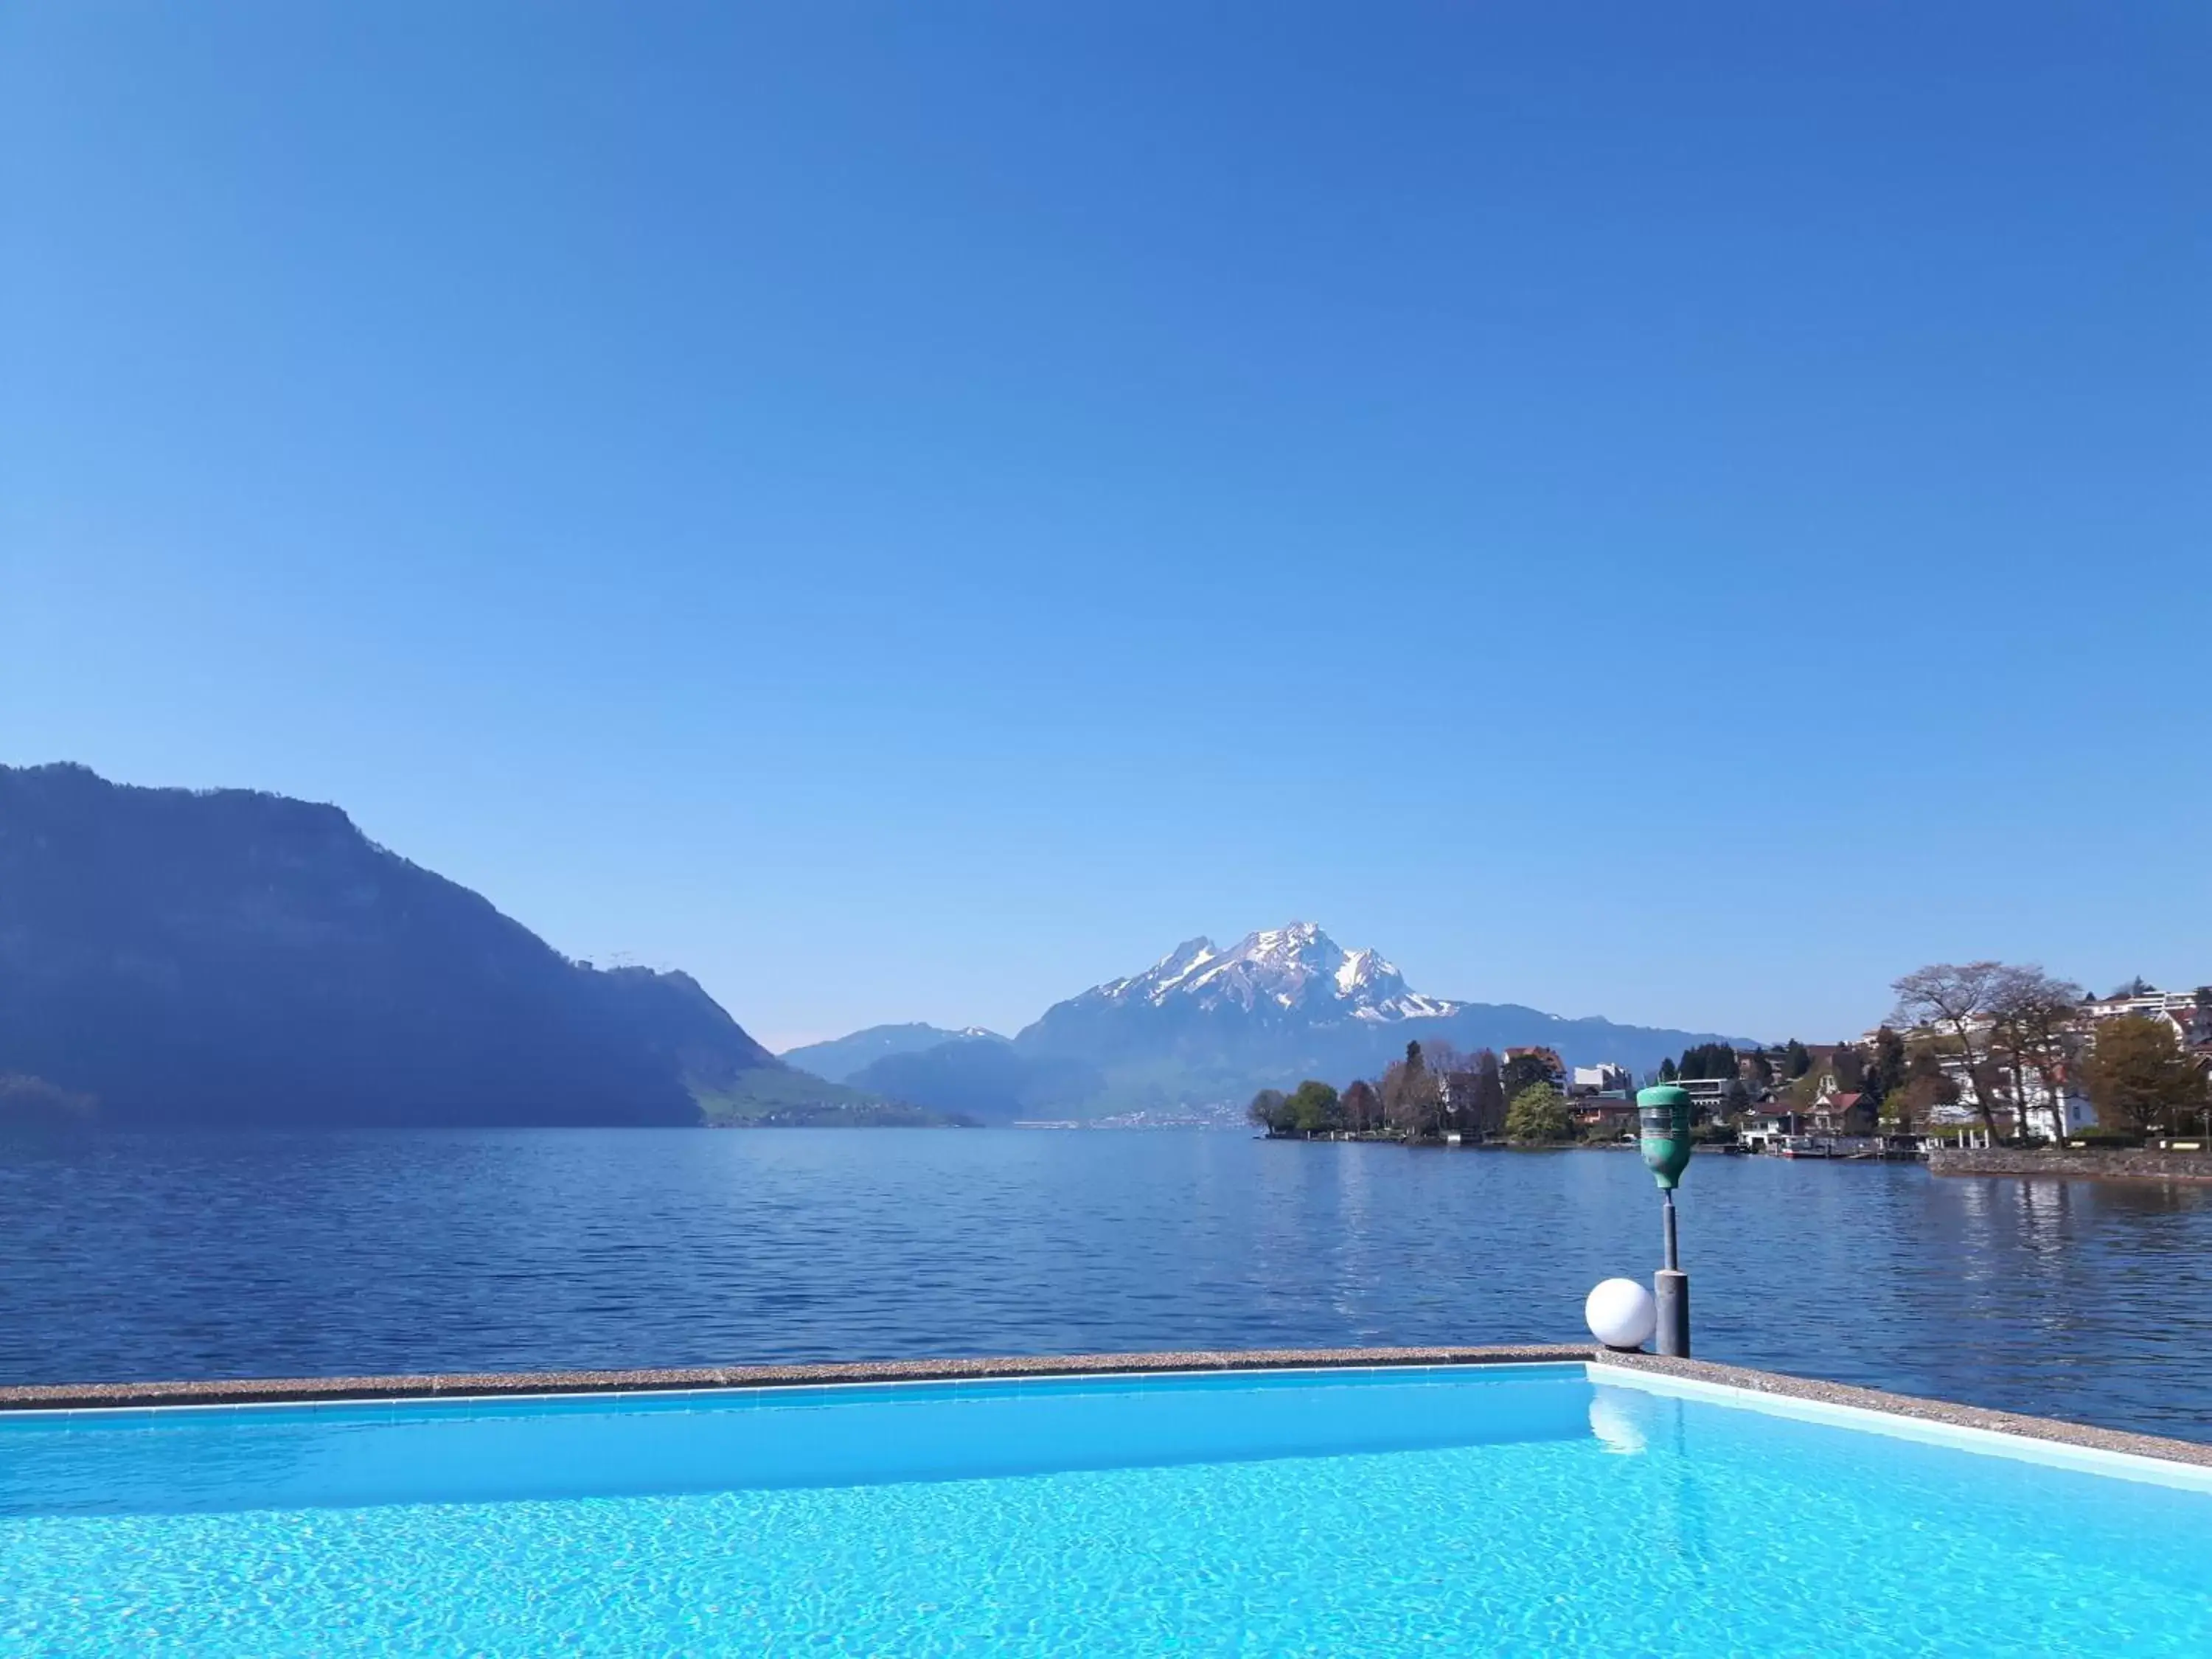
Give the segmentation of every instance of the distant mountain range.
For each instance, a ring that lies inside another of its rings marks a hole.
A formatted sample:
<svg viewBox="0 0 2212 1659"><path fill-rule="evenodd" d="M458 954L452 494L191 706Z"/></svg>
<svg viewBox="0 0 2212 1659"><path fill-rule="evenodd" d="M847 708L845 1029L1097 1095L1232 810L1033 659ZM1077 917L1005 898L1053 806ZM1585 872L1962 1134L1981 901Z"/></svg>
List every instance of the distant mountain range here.
<svg viewBox="0 0 2212 1659"><path fill-rule="evenodd" d="M1195 938L1139 971L1055 1004L1011 1040L981 1029L888 1024L771 1056L685 974L571 962L478 896L370 842L337 808L243 790L194 791L118 787L76 765L0 769L0 1122L39 1118L150 1127L907 1122L1226 1113L1259 1088L1375 1075L1412 1040L1474 1048L1548 1044L1571 1064L1610 1060L1639 1071L1685 1048L1723 1036L1423 996L1374 951L1346 951L1309 922L1252 933L1226 951Z"/></svg>
<svg viewBox="0 0 2212 1659"><path fill-rule="evenodd" d="M927 1027L872 1028L903 1033L896 1049L844 1074L853 1086L934 1109L1000 1121L1024 1117L1088 1118L1130 1113L1173 1115L1200 1108L1232 1109L1261 1087L1290 1087L1308 1076L1341 1085L1355 1076L1374 1076L1411 1041L1449 1042L1462 1049L1544 1045L1557 1048L1569 1065L1611 1061L1640 1072L1695 1043L1730 1041L1719 1034L1621 1024L1599 1018L1567 1018L1518 1005L1472 1003L1416 994L1395 966L1372 950L1345 951L1314 923L1296 923L1250 934L1226 951L1204 938L1186 941L1142 972L1106 982L1055 1005L1011 1040L965 1035L921 1047Z"/></svg>
<svg viewBox="0 0 2212 1659"><path fill-rule="evenodd" d="M837 1039L804 1045L782 1051L780 1058L788 1064L829 1080L842 1082L878 1060L925 1051L949 1042L976 1039L1005 1044L1008 1039L979 1027L951 1030L920 1023L873 1025Z"/></svg>
<svg viewBox="0 0 2212 1659"><path fill-rule="evenodd" d="M632 968L599 970L564 957L480 896L370 842L338 809L259 793L121 787L77 765L0 769L0 1115L91 1118L112 1126L682 1125L724 1121L849 1122L937 1121L915 1106L893 1106L792 1068L762 1048L689 975Z"/></svg>

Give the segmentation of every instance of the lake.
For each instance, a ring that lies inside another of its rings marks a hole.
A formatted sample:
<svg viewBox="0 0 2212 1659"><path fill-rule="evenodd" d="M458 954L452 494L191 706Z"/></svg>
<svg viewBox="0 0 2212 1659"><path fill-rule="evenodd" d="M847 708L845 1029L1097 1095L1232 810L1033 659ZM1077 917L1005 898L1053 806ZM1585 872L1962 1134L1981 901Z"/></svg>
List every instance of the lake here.
<svg viewBox="0 0 2212 1659"><path fill-rule="evenodd" d="M627 1130L142 1136L0 1142L0 1380L5 1382L659 1365L1109 1350L1583 1340L1582 1297L1603 1276L1649 1277L1659 1252L1659 1200L1633 1152L1504 1153L1272 1142L1211 1133ZM1681 1235L1699 1356L2139 1431L2212 1440L2212 1188L1934 1177L1919 1167L1702 1157L1694 1160L1681 1194Z"/></svg>

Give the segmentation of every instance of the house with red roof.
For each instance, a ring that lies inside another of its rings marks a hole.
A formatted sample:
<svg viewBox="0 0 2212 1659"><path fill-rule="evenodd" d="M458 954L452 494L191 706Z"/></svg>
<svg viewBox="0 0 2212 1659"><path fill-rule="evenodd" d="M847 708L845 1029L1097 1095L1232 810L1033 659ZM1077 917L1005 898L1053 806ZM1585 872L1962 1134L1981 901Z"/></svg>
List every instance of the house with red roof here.
<svg viewBox="0 0 2212 1659"><path fill-rule="evenodd" d="M1875 1133L1878 1115L1870 1097L1860 1091L1832 1091L1820 1097L1804 1115L1813 1134L1834 1137L1863 1137Z"/></svg>

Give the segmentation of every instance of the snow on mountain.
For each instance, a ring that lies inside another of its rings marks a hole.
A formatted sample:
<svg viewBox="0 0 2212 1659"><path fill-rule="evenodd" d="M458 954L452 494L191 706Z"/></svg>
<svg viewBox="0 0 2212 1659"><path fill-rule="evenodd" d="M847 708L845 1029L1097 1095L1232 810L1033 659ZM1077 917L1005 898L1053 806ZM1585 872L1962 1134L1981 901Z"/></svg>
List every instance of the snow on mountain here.
<svg viewBox="0 0 2212 1659"><path fill-rule="evenodd" d="M1315 924L1295 921L1285 927L1252 933L1224 952L1204 937L1186 941L1142 973L1095 988L1085 998L1127 1006L1142 1003L1164 1008L1175 998L1188 999L1206 1012L1231 1006L1248 1012L1268 1003L1318 1022L1347 1018L1380 1024L1409 1018L1444 1017L1465 1005L1412 993L1397 968L1370 948L1346 951Z"/></svg>
<svg viewBox="0 0 2212 1659"><path fill-rule="evenodd" d="M1639 1071L1710 1036L1588 1018L1570 1020L1522 1005L1462 1002L1413 993L1395 965L1372 950L1346 951L1312 923L1297 922L1251 933L1225 950L1206 938L1188 939L1139 973L1099 984L1050 1006L1011 1040L959 1036L926 1027L885 1027L785 1057L821 1075L845 1052L874 1042L878 1056L848 1078L852 1085L893 1100L995 1123L1036 1117L1186 1121L1192 1109L1234 1116L1257 1088L1376 1077L1411 1040L1469 1052L1540 1043L1556 1048L1571 1065L1608 1060Z"/></svg>

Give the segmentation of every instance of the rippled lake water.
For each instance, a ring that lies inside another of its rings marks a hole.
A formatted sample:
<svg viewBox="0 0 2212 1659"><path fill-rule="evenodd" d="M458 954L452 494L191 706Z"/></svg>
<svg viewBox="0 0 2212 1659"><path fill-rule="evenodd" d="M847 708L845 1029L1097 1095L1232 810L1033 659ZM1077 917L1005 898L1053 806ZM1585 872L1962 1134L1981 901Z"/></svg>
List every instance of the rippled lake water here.
<svg viewBox="0 0 2212 1659"><path fill-rule="evenodd" d="M1657 1194L1633 1153L1413 1152L1386 1146L1286 1144L1198 1133L531 1131L161 1137L0 1143L0 1382L689 1364L981 1353L1582 1340L1581 1297L1599 1277L1649 1275L1659 1249ZM1700 1157L1686 1179L1680 1225L1700 1356L2132 1429L2212 1438L2212 1190L2175 1186L1933 1178L1922 1168Z"/></svg>

